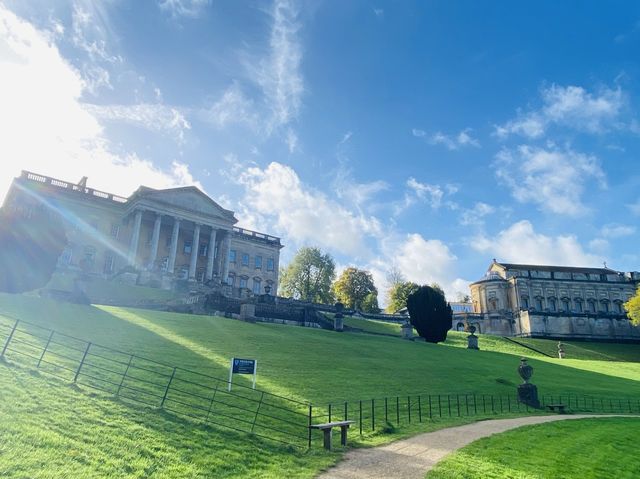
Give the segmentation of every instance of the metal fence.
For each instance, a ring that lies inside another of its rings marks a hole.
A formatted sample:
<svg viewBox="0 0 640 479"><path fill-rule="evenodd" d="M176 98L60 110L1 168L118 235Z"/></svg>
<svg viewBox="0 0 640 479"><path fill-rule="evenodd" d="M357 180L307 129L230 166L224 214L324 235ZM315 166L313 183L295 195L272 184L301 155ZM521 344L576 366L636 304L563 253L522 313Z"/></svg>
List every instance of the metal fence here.
<svg viewBox="0 0 640 479"><path fill-rule="evenodd" d="M228 381L103 346L20 320L10 319L0 316L0 357L23 366L36 368L43 372L61 379L110 394L125 400L163 409L179 415L237 431L249 433L284 444L305 448L310 447L311 441L309 423L313 408L308 404L235 383L230 391Z"/></svg>
<svg viewBox="0 0 640 479"><path fill-rule="evenodd" d="M98 390L120 398L232 430L248 433L280 443L310 449L313 440L311 424L352 419L360 434L443 418L474 417L534 412L538 411L518 401L516 395L454 394L419 394L330 403L325 407L316 406L238 384L230 391L228 381L93 343L24 321L0 316L0 357L27 367L32 367L63 380ZM540 395L542 409L551 404L564 404L567 412L616 413L640 413L640 398L606 397L566 394L562 395Z"/></svg>
<svg viewBox="0 0 640 479"><path fill-rule="evenodd" d="M394 396L334 403L330 403L325 407L313 406L313 420L317 422L349 420L353 420L360 434L388 429L414 423L419 423L444 418L477 417L491 415L501 415L538 412L548 410L547 406L561 404L565 406L565 411L571 413L640 413L640 399L627 397L605 397L569 394L559 395L540 395L540 410L518 401L517 395L455 394L420 394L414 395Z"/></svg>

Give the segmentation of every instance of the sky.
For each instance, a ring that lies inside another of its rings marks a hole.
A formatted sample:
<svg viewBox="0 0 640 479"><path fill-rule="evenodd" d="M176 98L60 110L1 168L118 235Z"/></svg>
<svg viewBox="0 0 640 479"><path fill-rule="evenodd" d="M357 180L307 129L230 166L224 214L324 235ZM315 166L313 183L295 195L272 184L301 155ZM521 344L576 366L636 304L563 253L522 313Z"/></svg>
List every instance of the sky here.
<svg viewBox="0 0 640 479"><path fill-rule="evenodd" d="M339 270L352 266L371 270L383 300L387 271L396 267L409 281L441 284L451 299L468 292L468 283L481 278L492 261L607 267L625 271L639 270L640 166L640 3L609 1L530 2L314 0L153 0L134 2L119 0L0 0L0 202L12 181L24 169L74 182L87 175L89 187L126 196L142 184L156 189L195 184L225 208L235 210L240 226L282 237L281 264L286 264L301 246L317 246L333 255Z"/></svg>

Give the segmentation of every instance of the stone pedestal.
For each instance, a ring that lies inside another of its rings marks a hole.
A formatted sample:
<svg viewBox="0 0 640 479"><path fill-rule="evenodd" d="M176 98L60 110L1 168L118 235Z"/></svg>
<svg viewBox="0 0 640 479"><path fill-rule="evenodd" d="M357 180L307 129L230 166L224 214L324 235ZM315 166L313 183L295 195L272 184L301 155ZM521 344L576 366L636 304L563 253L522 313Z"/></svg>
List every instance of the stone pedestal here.
<svg viewBox="0 0 640 479"><path fill-rule="evenodd" d="M564 359L565 357L565 353L562 342L558 342L558 346L557 344L558 350L558 355L559 359Z"/></svg>
<svg viewBox="0 0 640 479"><path fill-rule="evenodd" d="M528 405L534 408L539 408L540 406L537 389L535 385L529 383L525 383L518 386L518 401Z"/></svg>
<svg viewBox="0 0 640 479"><path fill-rule="evenodd" d="M344 321L342 312L344 308L343 304L339 302L335 303L335 308L336 312L334 316L334 330L340 332L344 331Z"/></svg>
<svg viewBox="0 0 640 479"><path fill-rule="evenodd" d="M244 303L246 304L241 304L240 308L240 312L239 319L250 322L255 321L255 305L250 303Z"/></svg>
<svg viewBox="0 0 640 479"><path fill-rule="evenodd" d="M401 328L402 334L402 338L405 339L412 340L413 338L413 326L408 322L406 322L402 324Z"/></svg>
<svg viewBox="0 0 640 479"><path fill-rule="evenodd" d="M471 333L467 338L468 344L467 349L470 349L479 350L478 341L478 337Z"/></svg>

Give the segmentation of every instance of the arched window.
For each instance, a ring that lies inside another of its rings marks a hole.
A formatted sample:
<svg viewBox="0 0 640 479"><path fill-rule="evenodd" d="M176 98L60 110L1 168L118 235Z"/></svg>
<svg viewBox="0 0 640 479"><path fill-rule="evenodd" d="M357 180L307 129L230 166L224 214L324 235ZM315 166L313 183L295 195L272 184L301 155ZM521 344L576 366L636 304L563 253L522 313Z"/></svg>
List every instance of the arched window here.
<svg viewBox="0 0 640 479"><path fill-rule="evenodd" d="M464 324L462 322L458 322L456 326L456 330L459 331L464 331Z"/></svg>
<svg viewBox="0 0 640 479"><path fill-rule="evenodd" d="M590 299L588 300L589 308L589 312L594 313L596 313L596 302L594 299Z"/></svg>
<svg viewBox="0 0 640 479"><path fill-rule="evenodd" d="M562 298L562 308L564 312L570 312L570 302L569 298L565 298Z"/></svg>
<svg viewBox="0 0 640 479"><path fill-rule="evenodd" d="M606 300L601 300L601 311L607 313L611 312L610 311L609 305L609 301L605 299Z"/></svg>
<svg viewBox="0 0 640 479"><path fill-rule="evenodd" d="M557 309L556 303L556 299L554 297L550 297L547 301L549 309L551 312L555 312Z"/></svg>
<svg viewBox="0 0 640 479"><path fill-rule="evenodd" d="M537 311L541 311L543 308L542 302L542 298L540 296L536 296L538 297L535 297L535 308Z"/></svg>
<svg viewBox="0 0 640 479"><path fill-rule="evenodd" d="M615 308L615 312L618 314L624 314L623 303L620 301L616 301L614 302Z"/></svg>
<svg viewBox="0 0 640 479"><path fill-rule="evenodd" d="M576 310L578 313L582 313L584 310L583 306L583 302L582 298L575 298L574 301Z"/></svg>
<svg viewBox="0 0 640 479"><path fill-rule="evenodd" d="M521 300L522 309L526 309L525 310L529 309L529 299L527 296L523 296L522 295Z"/></svg>

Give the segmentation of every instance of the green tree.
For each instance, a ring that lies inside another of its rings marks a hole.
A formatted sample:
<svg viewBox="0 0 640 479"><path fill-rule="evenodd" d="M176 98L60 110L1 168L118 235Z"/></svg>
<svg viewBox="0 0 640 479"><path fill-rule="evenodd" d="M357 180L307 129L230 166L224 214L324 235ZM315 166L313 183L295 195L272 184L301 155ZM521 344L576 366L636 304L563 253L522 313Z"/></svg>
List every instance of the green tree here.
<svg viewBox="0 0 640 479"><path fill-rule="evenodd" d="M370 292L364 299L361 305L361 310L366 313L379 313L380 309L378 303L378 299L377 292Z"/></svg>
<svg viewBox="0 0 640 479"><path fill-rule="evenodd" d="M365 298L371 293L375 294L377 303L377 289L374 284L373 277L369 271L362 270L352 267L345 269L333 286L334 292L338 300L344 304L347 308L361 310Z"/></svg>
<svg viewBox="0 0 640 479"><path fill-rule="evenodd" d="M448 330L452 327L452 311L443 294L434 288L429 286L422 286L409 296L407 300L407 306L410 317L410 321L420 336L429 342L436 343L446 340Z"/></svg>
<svg viewBox="0 0 640 479"><path fill-rule="evenodd" d="M29 215L11 213L5 210L0 210L0 291L12 293L19 293L33 290L45 286L49 281L57 265L57 261L67 243L64 227L61 220L43 209L37 209Z"/></svg>
<svg viewBox="0 0 640 479"><path fill-rule="evenodd" d="M412 282L404 281L392 285L388 292L387 307L387 312L394 313L407 306L407 298L420 287L418 284Z"/></svg>
<svg viewBox="0 0 640 479"><path fill-rule="evenodd" d="M318 247L302 247L296 254L291 262L280 271L280 287L281 294L305 301L329 304L333 302L332 284L335 279L335 264L333 258L327 253L323 253Z"/></svg>
<svg viewBox="0 0 640 479"><path fill-rule="evenodd" d="M640 326L640 287L638 287L636 294L625 303L624 307L633 325Z"/></svg>
<svg viewBox="0 0 640 479"><path fill-rule="evenodd" d="M437 282L432 282L434 283L431 283L430 287L435 290L439 293L446 299L446 297L445 293L443 289Z"/></svg>

